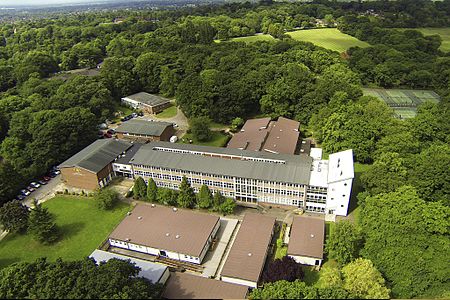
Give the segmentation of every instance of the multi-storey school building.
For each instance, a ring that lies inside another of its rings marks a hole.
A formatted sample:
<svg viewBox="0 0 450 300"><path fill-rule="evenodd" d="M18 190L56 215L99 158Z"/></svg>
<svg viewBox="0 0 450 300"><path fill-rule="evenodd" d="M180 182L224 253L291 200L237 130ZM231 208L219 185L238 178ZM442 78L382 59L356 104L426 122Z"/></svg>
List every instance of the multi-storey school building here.
<svg viewBox="0 0 450 300"><path fill-rule="evenodd" d="M207 185L213 192L219 191L224 195L235 199L239 204L254 205L260 203L293 206L305 209L306 211L346 216L347 214L353 176L353 160L352 149L331 155L329 160L314 159L304 154L298 155L276 154L244 150L162 142L151 142L140 147L128 161L120 160L120 168L129 170L131 177L142 176L146 182L151 177L159 187L178 189L183 176L187 178L194 190L198 192L203 184ZM113 163L114 170L119 168Z"/></svg>

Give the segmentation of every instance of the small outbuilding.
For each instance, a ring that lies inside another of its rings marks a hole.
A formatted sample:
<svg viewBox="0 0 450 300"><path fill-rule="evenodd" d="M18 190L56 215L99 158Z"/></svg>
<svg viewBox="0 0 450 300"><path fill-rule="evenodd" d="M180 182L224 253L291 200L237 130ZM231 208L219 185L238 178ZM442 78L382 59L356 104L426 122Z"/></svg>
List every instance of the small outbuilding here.
<svg viewBox="0 0 450 300"><path fill-rule="evenodd" d="M125 106L126 105L135 109L141 109L146 112L152 114L156 114L160 112L171 105L169 99L156 95L144 92L141 92L122 98L121 101Z"/></svg>
<svg viewBox="0 0 450 300"><path fill-rule="evenodd" d="M325 221L320 218L304 216L295 216L291 227L287 255L293 258L298 263L315 266L321 266L323 259L323 254L325 230Z"/></svg>
<svg viewBox="0 0 450 300"><path fill-rule="evenodd" d="M117 138L141 142L154 141L169 141L171 137L175 132L173 125L173 123L134 119L124 122L115 129L116 134Z"/></svg>

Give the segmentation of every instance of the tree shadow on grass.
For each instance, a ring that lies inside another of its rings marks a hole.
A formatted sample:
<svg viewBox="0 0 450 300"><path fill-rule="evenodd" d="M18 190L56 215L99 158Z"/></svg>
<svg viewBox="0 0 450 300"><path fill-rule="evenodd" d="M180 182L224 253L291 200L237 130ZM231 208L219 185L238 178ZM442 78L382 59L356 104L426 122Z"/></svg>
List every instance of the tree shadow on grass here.
<svg viewBox="0 0 450 300"><path fill-rule="evenodd" d="M73 222L75 223L66 224L61 226L60 224L59 228L60 240L67 239L65 238L70 238L76 235L82 230L85 228L86 224L81 222Z"/></svg>
<svg viewBox="0 0 450 300"><path fill-rule="evenodd" d="M0 258L0 270L14 263L22 261L21 260L20 258L12 257L14 258L8 257L10 258Z"/></svg>
<svg viewBox="0 0 450 300"><path fill-rule="evenodd" d="M348 213L349 214L355 210L358 206L358 202L357 195L364 190L361 183L360 176L361 176L363 172L355 172L355 176L353 181L351 195L349 206Z"/></svg>

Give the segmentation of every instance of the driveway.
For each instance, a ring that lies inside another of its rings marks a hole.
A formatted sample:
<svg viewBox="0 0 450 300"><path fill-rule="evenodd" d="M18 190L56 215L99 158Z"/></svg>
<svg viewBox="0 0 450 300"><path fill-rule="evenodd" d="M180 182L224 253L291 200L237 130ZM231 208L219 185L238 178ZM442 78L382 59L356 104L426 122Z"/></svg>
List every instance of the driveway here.
<svg viewBox="0 0 450 300"><path fill-rule="evenodd" d="M177 124L178 126L178 131L183 133L184 134L189 127L188 120L187 118L181 110L181 109L177 107L177 113L174 117L168 118L158 118L157 115L149 114L145 114L142 118L149 120L150 119L156 121L168 122ZM178 136L179 136L178 132L177 135Z"/></svg>

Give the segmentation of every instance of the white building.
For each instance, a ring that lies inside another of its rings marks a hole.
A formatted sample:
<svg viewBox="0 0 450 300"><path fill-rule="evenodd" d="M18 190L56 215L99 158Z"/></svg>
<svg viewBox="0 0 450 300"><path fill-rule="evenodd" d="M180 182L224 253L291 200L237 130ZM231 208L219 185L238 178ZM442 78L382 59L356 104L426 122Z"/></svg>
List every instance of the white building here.
<svg viewBox="0 0 450 300"><path fill-rule="evenodd" d="M325 223L323 219L305 216L295 216L289 234L289 241L287 253L292 258L298 263L307 265L318 266L322 265L323 257L324 240L325 230Z"/></svg>
<svg viewBox="0 0 450 300"><path fill-rule="evenodd" d="M141 269L139 272L138 276L146 278L153 283L165 284L170 274L168 267L164 265L147 261L109 252L96 249L89 257L94 259L98 265L101 262L106 262L112 259L127 260L134 264Z"/></svg>
<svg viewBox="0 0 450 300"><path fill-rule="evenodd" d="M138 204L124 219L109 236L109 242L111 246L148 254L169 259L183 261L196 264L201 264L220 226L220 219L216 216L185 210L156 205L154 204L150 205Z"/></svg>

